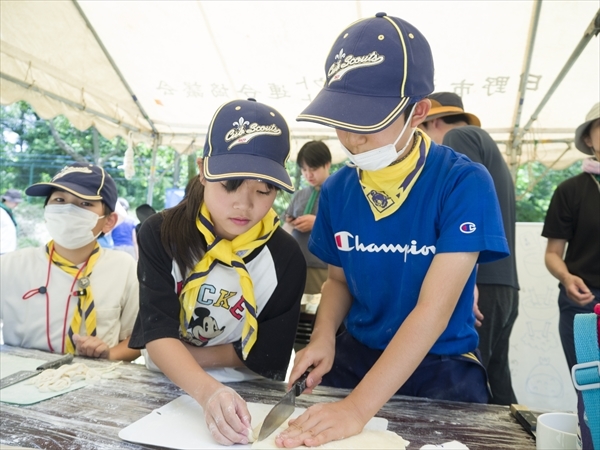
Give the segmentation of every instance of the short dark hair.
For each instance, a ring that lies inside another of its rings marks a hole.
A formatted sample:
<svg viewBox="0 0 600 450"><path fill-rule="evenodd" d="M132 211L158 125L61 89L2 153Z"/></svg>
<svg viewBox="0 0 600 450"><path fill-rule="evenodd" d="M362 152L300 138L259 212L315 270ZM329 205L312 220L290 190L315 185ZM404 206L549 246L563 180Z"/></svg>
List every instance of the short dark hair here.
<svg viewBox="0 0 600 450"><path fill-rule="evenodd" d="M326 144L321 141L309 141L302 146L297 156L297 163L300 168L305 165L314 169L322 167L332 162L332 157L329 149Z"/></svg>

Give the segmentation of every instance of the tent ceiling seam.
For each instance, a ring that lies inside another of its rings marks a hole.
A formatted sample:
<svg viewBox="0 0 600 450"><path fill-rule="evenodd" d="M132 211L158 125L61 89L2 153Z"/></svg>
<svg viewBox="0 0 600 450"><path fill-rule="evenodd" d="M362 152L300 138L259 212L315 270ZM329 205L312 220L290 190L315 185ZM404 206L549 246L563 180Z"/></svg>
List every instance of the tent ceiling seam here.
<svg viewBox="0 0 600 450"><path fill-rule="evenodd" d="M4 79L15 84L43 95L85 112L95 115L103 119L127 129L134 132L147 136L152 137L152 135L139 128L137 128L113 118L101 112L89 108L85 105L82 105L34 85L22 81L0 71L0 78Z"/></svg>
<svg viewBox="0 0 600 450"><path fill-rule="evenodd" d="M138 100L137 97L127 82L100 38L79 5L77 0L72 0L72 2L82 18L106 57L127 90L130 94L134 102L139 109L142 115L146 120L153 131L157 136L159 133L154 124Z"/></svg>
<svg viewBox="0 0 600 450"><path fill-rule="evenodd" d="M201 1L197 0L196 3L200 11L202 16L209 35L211 39L213 45L217 52L219 59L224 70L231 88L236 98L241 97L237 95L237 90L234 83L227 65L225 58L224 58L215 38L211 25L205 12Z"/></svg>

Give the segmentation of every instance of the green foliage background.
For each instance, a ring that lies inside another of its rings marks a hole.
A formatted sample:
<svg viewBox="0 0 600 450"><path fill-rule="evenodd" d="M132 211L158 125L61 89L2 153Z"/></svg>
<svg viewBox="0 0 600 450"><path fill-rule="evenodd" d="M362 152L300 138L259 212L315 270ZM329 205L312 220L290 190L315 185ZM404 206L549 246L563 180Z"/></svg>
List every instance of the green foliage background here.
<svg viewBox="0 0 600 450"><path fill-rule="evenodd" d="M127 199L133 207L145 203L149 177L152 149L144 144L134 147L136 174L132 180L126 180L121 167L128 142L120 138L109 141L91 129L80 131L70 125L67 119L61 116L49 121L40 118L26 102L19 102L8 106L2 106L0 117L0 188L2 192L9 187L23 190L34 182L47 181L63 167L78 160L82 160L101 165L111 174L118 186L119 195ZM175 151L167 147L159 147L153 202L154 209L162 209L164 205L166 188L184 186L187 182L187 172L188 158L179 156ZM52 135L50 122L63 141L71 147L74 153L68 154L61 149ZM181 168L178 179L174 179L174 164L176 158L180 158ZM35 203L44 199L27 198L28 202ZM95 149L94 138L98 144Z"/></svg>
<svg viewBox="0 0 600 450"><path fill-rule="evenodd" d="M126 180L121 166L128 143L120 137L109 142L92 128L81 132L73 127L66 118L60 116L48 121L40 118L26 102L18 102L8 106L2 106L0 110L0 193L11 187L23 191L28 186L36 182L49 180L64 166L80 159L102 165L111 175L117 184L120 196L129 200L132 212L137 205L145 204L150 174L152 148L144 145L134 147L136 173L133 179ZM553 191L560 182L581 172L581 162L577 163L565 170L549 170L539 162L532 162L520 167L516 176L517 221L528 222L543 222ZM165 194L168 188L184 188L190 176L196 175L195 155L182 156L170 147L161 146L158 151L152 207L161 211L165 205ZM25 203L15 210L17 217L22 216L23 222L38 222L42 220L42 204L44 199L28 197ZM291 195L281 191L273 207L281 216L291 200ZM296 162L288 162L288 170L296 187L304 187ZM36 245L35 238L29 236L26 230L21 230L20 246ZM61 148L60 141L67 145L67 149ZM343 164L332 167L333 172ZM53 128L58 138L53 137Z"/></svg>

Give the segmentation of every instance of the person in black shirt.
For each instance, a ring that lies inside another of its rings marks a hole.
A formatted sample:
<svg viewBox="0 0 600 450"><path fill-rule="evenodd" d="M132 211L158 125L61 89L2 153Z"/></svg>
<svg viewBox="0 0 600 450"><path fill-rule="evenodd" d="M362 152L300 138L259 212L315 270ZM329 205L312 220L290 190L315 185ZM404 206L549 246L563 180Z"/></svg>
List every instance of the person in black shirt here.
<svg viewBox="0 0 600 450"><path fill-rule="evenodd" d="M574 315L581 313L591 313L600 300L600 106L598 102L589 112L584 123L576 129L575 144L578 150L593 157L583 161L583 173L562 182L555 190L546 215L542 235L548 239L545 255L545 264L552 275L559 280L560 293L558 301L560 310L559 331L564 352L570 369L577 363L575 351L573 329Z"/></svg>
<svg viewBox="0 0 600 450"><path fill-rule="evenodd" d="M512 385L509 363L509 343L512 329L518 315L519 299L519 288L515 252L515 239L516 217L515 188L510 171L497 145L489 134L482 128L478 117L464 111L462 100L457 94L450 92L439 92L429 96L432 106L426 120L421 126L436 143L445 145L466 156L473 161L484 165L489 172L493 180L502 215L504 229L510 251L509 257L496 261L478 266L477 275L475 312L479 320L477 331L479 336L479 349L483 363L487 370L492 396L490 403L504 405L518 403Z"/></svg>

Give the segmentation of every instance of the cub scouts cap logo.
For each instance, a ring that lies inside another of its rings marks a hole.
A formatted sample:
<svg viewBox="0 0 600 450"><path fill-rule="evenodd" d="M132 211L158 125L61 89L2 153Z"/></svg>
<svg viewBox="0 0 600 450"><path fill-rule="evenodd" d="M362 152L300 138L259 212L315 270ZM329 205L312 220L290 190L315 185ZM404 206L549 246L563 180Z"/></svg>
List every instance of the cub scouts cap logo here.
<svg viewBox="0 0 600 450"><path fill-rule="evenodd" d="M215 114L210 125L204 149L204 159L203 164L205 178L210 181L218 181L234 179L258 179L276 186L289 192L294 192L294 188L285 167L290 151L289 129L282 115L276 109L252 99L246 100L235 100L222 105Z"/></svg>
<svg viewBox="0 0 600 450"><path fill-rule="evenodd" d="M431 50L425 37L413 26L404 20L378 13L375 17L359 20L344 30L333 44L325 64L326 82L320 93L298 117L298 121L314 122L339 129L359 133L373 133L381 130L393 123L407 106L424 98L434 91L433 79L434 70Z"/></svg>
<svg viewBox="0 0 600 450"><path fill-rule="evenodd" d="M60 189L86 200L101 200L114 212L117 201L117 190L115 182L103 168L91 164L78 162L65 167L57 174L53 178L50 182L34 184L26 189L26 194L32 196L42 196L46 197L50 195L54 189Z"/></svg>
<svg viewBox="0 0 600 450"><path fill-rule="evenodd" d="M238 121L233 123L233 128L229 131L225 137L226 142L234 141L226 148L229 150L236 145L247 143L255 137L262 135L268 135L277 136L281 134L281 129L274 124L268 125L260 125L256 123L249 124L251 123L242 117Z"/></svg>

